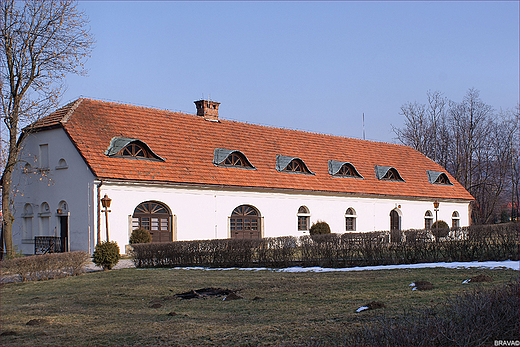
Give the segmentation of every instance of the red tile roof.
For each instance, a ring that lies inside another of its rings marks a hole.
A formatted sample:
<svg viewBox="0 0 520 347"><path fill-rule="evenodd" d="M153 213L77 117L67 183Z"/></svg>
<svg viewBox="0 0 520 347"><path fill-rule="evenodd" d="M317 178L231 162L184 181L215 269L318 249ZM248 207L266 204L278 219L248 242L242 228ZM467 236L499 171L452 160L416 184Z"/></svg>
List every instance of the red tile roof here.
<svg viewBox="0 0 520 347"><path fill-rule="evenodd" d="M406 146L249 124L221 119L217 122L208 121L199 116L136 106L85 99L79 99L33 124L40 130L57 126L62 126L96 177L100 179L112 179L163 182L167 183L298 190L341 193L357 195L376 195L427 198L473 200L472 196L443 168L422 154ZM166 161L152 161L110 157L104 154L113 137L125 137L143 140L158 156ZM241 151L258 170L250 170L215 166L212 161L215 147ZM277 154L301 158L315 175L297 174L278 172L275 168ZM342 161L352 163L364 179L333 177L328 172L328 160ZM395 167L405 182L383 181L376 179L375 165ZM435 185L428 182L427 170L446 172L453 185Z"/></svg>

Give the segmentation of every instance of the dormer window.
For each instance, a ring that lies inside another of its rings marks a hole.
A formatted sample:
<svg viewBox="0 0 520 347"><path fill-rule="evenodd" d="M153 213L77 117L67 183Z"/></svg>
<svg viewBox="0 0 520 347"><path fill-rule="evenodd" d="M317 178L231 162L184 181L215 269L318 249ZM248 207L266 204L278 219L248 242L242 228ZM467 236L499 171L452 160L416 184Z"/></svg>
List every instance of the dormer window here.
<svg viewBox="0 0 520 347"><path fill-rule="evenodd" d="M255 169L255 168L243 153L237 150L232 150L220 148L216 148L214 151L214 157L213 162L216 166L229 167L234 167L248 169Z"/></svg>
<svg viewBox="0 0 520 347"><path fill-rule="evenodd" d="M287 172L292 173L307 174L314 175L314 173L310 171L304 162L299 158L295 157L291 157L280 155L276 155L276 170L280 172Z"/></svg>
<svg viewBox="0 0 520 347"><path fill-rule="evenodd" d="M376 165L375 168L376 176L379 180L404 182L404 180L396 169L392 167L387 167Z"/></svg>
<svg viewBox="0 0 520 347"><path fill-rule="evenodd" d="M431 184L446 185L453 185L449 179L446 173L433 171L427 170L427 173L428 179Z"/></svg>
<svg viewBox="0 0 520 347"><path fill-rule="evenodd" d="M331 160L329 160L328 165L329 170L329 174L336 177L343 177L358 178L363 179L363 178L358 172L352 164L348 162L342 162Z"/></svg>
<svg viewBox="0 0 520 347"><path fill-rule="evenodd" d="M154 160L164 161L164 159L160 157L152 151L148 145L141 140L121 137L115 137L111 139L110 145L105 153L107 156L114 157L135 159Z"/></svg>
<svg viewBox="0 0 520 347"><path fill-rule="evenodd" d="M139 157L148 158L152 156L147 152L145 148L136 143L131 143L122 149L118 154L122 156Z"/></svg>

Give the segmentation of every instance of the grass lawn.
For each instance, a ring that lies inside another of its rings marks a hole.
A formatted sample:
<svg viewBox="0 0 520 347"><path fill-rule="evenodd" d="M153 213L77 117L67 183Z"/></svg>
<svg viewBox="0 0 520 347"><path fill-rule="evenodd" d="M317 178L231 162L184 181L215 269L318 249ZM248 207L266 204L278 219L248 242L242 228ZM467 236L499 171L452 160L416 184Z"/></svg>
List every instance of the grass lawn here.
<svg viewBox="0 0 520 347"><path fill-rule="evenodd" d="M0 287L1 346L82 346L221 345L338 345L343 343L350 332L382 316L390 317L414 310L435 306L460 293L480 286L485 288L506 283L518 276L518 271L502 269L424 269L315 273L282 273L266 271L138 269L126 269L88 273L78 276L46 281L4 284ZM174 294L207 287L217 287L238 290L243 300L225 301L217 297L187 300L172 298ZM412 291L408 284L421 280L431 281L434 285L433 291ZM462 281L479 274L491 276L494 282L462 285ZM355 313L356 308L375 300L384 303L386 308ZM41 319L40 324L26 325L32 319Z"/></svg>

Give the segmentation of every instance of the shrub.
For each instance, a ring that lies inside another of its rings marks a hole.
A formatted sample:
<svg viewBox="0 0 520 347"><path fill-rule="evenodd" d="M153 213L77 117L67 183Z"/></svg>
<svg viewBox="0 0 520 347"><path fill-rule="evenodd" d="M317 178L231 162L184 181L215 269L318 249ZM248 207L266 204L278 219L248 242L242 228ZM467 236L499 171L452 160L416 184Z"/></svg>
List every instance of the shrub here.
<svg viewBox="0 0 520 347"><path fill-rule="evenodd" d="M350 337L349 344L361 346L491 346L497 340L517 341L519 337L520 319L519 314L520 308L518 296L519 286L518 279L505 285L487 290L476 289L471 292L464 293L444 303L438 308L430 308L392 318L381 317L376 324L364 326Z"/></svg>
<svg viewBox="0 0 520 347"><path fill-rule="evenodd" d="M1 264L2 275L17 275L19 280L24 282L30 280L44 280L54 278L80 274L84 270L84 266L88 258L87 252L79 251L73 252L55 253L22 257L7 260L3 260Z"/></svg>
<svg viewBox="0 0 520 347"><path fill-rule="evenodd" d="M98 244L97 243L93 256L93 261L95 265L100 266L105 270L109 270L113 268L118 262L120 258L120 252L119 247L115 241L104 241Z"/></svg>
<svg viewBox="0 0 520 347"><path fill-rule="evenodd" d="M315 223L313 223L309 230L310 235L315 235L330 234L331 232L329 225L326 222L322 221L318 221Z"/></svg>
<svg viewBox="0 0 520 347"><path fill-rule="evenodd" d="M435 237L446 237L449 233L449 226L445 221L441 220L434 222L431 228L432 232L433 233Z"/></svg>
<svg viewBox="0 0 520 347"><path fill-rule="evenodd" d="M151 243L152 241L152 237L149 231L145 229L141 228L132 231L129 241L130 244L145 243Z"/></svg>

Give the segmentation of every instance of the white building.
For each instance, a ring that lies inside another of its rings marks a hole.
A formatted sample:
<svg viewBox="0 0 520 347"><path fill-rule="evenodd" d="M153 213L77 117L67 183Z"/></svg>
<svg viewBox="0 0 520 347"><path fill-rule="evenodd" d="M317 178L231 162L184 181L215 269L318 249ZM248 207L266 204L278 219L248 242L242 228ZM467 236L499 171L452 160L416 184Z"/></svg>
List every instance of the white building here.
<svg viewBox="0 0 520 347"><path fill-rule="evenodd" d="M87 99L78 99L28 127L29 135L25 138L19 164L13 174L14 217L13 238L16 246L26 254L35 253L35 239L44 236L62 237L64 250L84 250L92 253L97 242L107 238L105 214L99 200L106 195L112 200L109 215L109 240L116 240L123 252L128 243L131 231L138 226L150 229L154 242L197 239L292 236L304 235L313 221L325 220L336 233L429 227L436 217L433 202L439 200L438 218L453 226L469 226L471 195L443 168L420 153L406 146L254 125L220 119L218 113L219 102L196 101L197 115L193 115Z"/></svg>

